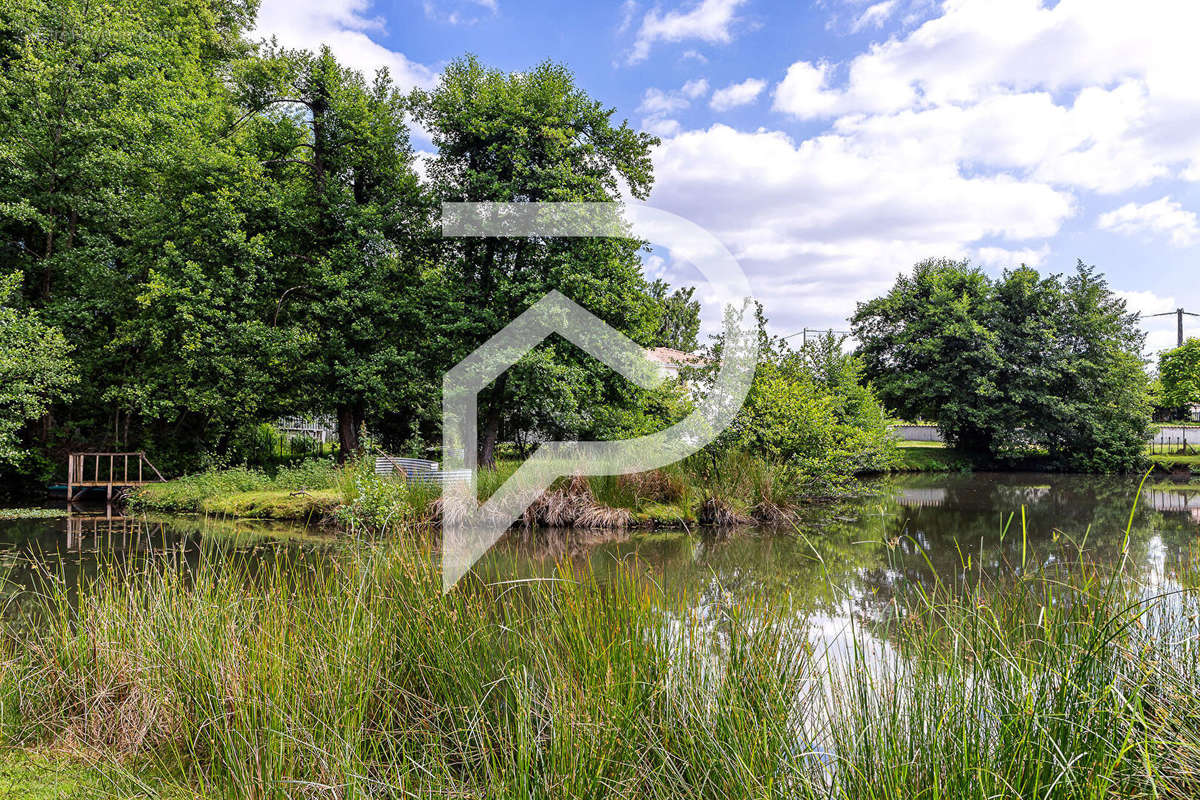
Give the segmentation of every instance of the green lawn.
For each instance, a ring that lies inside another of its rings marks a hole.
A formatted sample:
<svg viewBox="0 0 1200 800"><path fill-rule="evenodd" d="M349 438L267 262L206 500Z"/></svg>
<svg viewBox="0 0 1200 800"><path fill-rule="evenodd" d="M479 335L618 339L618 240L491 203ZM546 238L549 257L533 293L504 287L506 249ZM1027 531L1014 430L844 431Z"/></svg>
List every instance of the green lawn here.
<svg viewBox="0 0 1200 800"><path fill-rule="evenodd" d="M1179 455L1173 454L1149 454L1149 457L1152 462L1168 469L1175 467L1195 467L1200 466L1200 454Z"/></svg>
<svg viewBox="0 0 1200 800"><path fill-rule="evenodd" d="M89 764L83 757L14 750L0 753L0 798L27 800L92 800L96 798L110 798L114 800L132 800L144 798L157 798L161 800L196 800L201 796L176 790L165 792L157 780L154 785L140 788L134 780L109 774L105 771Z"/></svg>
<svg viewBox="0 0 1200 800"><path fill-rule="evenodd" d="M955 449L949 448L941 442L906 442L898 442L900 461L897 471L906 472L947 472L969 470L971 465L969 460Z"/></svg>

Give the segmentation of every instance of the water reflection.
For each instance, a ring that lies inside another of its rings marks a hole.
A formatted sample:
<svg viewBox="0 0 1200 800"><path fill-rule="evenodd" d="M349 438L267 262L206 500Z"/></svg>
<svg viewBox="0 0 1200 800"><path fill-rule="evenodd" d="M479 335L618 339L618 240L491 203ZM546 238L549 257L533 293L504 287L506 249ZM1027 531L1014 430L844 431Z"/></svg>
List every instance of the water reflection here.
<svg viewBox="0 0 1200 800"><path fill-rule="evenodd" d="M1008 581L1050 565L1068 568L1082 561L1115 567L1126 558L1127 568L1151 586L1174 585L1187 577L1181 572L1200 527L1200 490L1157 485L1144 490L1135 510L1139 478L979 473L966 475L921 475L882 480L871 484L875 494L866 500L808 509L795 527L777 531L744 531L725 538L676 532L635 535L589 547L571 547L552 537L553 545L517 541L489 556L484 574L543 575L558 558L569 557L603 575L614 572L618 563L635 562L681 606L707 607L765 597L782 613L806 621L814 640L828 644L838 639L852 623L882 636L915 587L930 593L938 586L970 587L979 581Z"/></svg>
<svg viewBox="0 0 1200 800"><path fill-rule="evenodd" d="M929 592L939 585L970 586L981 580L1009 580L1047 565L1077 563L1081 557L1112 566L1123 560L1151 587L1173 586L1188 578L1181 570L1200 527L1200 490L1193 486L1151 485L1143 493L1135 512L1138 478L976 473L971 475L918 475L875 481L870 496L859 501L808 508L795 526L777 530L746 530L723 536L684 531L636 532L621 534L567 531L515 535L488 556L476 572L486 580L547 576L561 559L590 567L603 579L631 563L664 588L672 603L712 617L724 605L764 599L784 615L805 621L815 641L834 642L852 623L884 639L901 601L916 588ZM21 592L36 584L35 563L45 561L71 586L103 558L116 564L182 559L194 565L205 552L253 560L285 550L324 558L324 552L345 543L325 533L293 524L180 517L117 516L101 511L64 518L0 521L0 560L8 571L10 591Z"/></svg>
<svg viewBox="0 0 1200 800"><path fill-rule="evenodd" d="M315 554L336 545L332 537L301 525L276 522L145 515L123 515L110 507L81 512L73 511L63 518L0 520L0 574L4 578L3 593L7 612L16 613L27 607L32 594L41 590L47 580L61 582L73 596L81 580L96 573L100 563L112 568L115 574L123 574L127 568L151 563L196 565L206 556L212 564L231 559L260 563L266 555L283 551L293 554Z"/></svg>

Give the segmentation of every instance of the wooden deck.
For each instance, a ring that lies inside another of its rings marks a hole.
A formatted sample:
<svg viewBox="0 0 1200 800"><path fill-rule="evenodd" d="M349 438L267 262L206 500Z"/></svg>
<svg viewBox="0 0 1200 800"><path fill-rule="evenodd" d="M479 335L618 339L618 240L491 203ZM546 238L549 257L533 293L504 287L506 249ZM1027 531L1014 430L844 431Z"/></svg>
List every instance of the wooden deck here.
<svg viewBox="0 0 1200 800"><path fill-rule="evenodd" d="M76 490L101 487L106 488L106 497L111 500L114 489L135 487L165 481L162 475L148 459L144 452L96 452L92 453L70 453L68 463L67 496L69 501L77 498Z"/></svg>

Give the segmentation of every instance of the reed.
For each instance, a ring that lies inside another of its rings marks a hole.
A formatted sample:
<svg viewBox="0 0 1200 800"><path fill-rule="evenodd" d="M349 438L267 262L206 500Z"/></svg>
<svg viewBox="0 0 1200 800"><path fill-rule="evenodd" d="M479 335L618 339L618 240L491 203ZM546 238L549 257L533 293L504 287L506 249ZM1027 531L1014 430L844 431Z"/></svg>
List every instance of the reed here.
<svg viewBox="0 0 1200 800"><path fill-rule="evenodd" d="M1087 561L1027 561L988 574L971 563L953 585L897 585L884 613L866 617L832 647L819 650L808 640L808 623L758 599L715 592L697 606L669 597L633 562L604 582L567 561L544 579L513 583L503 575L478 575L442 596L434 558L410 539L360 544L317 559L281 554L255 567L217 552L192 565L167 558L137 565L112 563L76 587L51 574L38 592L36 620L6 623L0 686L0 723L7 746L39 745L97 754L128 783L142 774L219 798L470 796L502 797L893 798L1186 798L1200 793L1200 681L1195 560L1175 565L1170 580L1147 584Z"/></svg>

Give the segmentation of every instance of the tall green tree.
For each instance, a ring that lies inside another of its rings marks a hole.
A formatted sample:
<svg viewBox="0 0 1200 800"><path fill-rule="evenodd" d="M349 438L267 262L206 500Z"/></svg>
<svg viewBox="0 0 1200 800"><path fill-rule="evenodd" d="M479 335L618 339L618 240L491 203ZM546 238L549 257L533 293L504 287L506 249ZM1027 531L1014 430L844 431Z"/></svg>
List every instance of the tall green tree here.
<svg viewBox="0 0 1200 800"><path fill-rule="evenodd" d="M228 62L249 52L242 37L256 3L187 0L15 0L0 7L0 149L0 267L23 272L26 299L73 344L82 380L72 406L55 408L55 425L42 426L49 446L56 439L111 445L128 438L130 425L148 414L148 392L137 384L147 368L146 353L129 340L125 325L139 314L138 297L166 243L152 234L163 209L163 195L180 164L209 147L224 117Z"/></svg>
<svg viewBox="0 0 1200 800"><path fill-rule="evenodd" d="M660 305L660 319L654 334L654 345L662 347L666 347L690 353L699 348L700 312L700 302L694 299L695 287L680 287L672 290L667 282L659 279L652 282L649 287L650 296Z"/></svg>
<svg viewBox="0 0 1200 800"><path fill-rule="evenodd" d="M1200 339L1190 338L1180 347L1163 353L1160 358L1159 374L1162 389L1161 402L1166 408L1180 409L1191 404L1200 403Z"/></svg>
<svg viewBox="0 0 1200 800"><path fill-rule="evenodd" d="M902 418L935 420L948 441L991 462L1010 463L1035 455L1062 469L1102 471L1132 468L1142 462L1149 421L1149 383L1140 356L1144 338L1136 319L1096 272L1080 263L1074 275L1042 277L1027 266L1008 271L996 281L964 262L931 260L917 264L911 276L900 276L889 294L860 305L852 321L868 377L890 409Z"/></svg>
<svg viewBox="0 0 1200 800"><path fill-rule="evenodd" d="M435 89L413 93L415 116L431 136L438 153L427 165L433 194L441 201L543 202L618 202L624 185L634 198L646 198L652 184L650 149L658 140L613 120L613 112L578 88L568 68L546 62L526 72L510 74L484 67L472 56L450 63ZM442 266L449 302L445 324L454 331L450 367L551 289L558 289L640 343L650 345L660 312L641 272L640 241L613 239L481 238L443 243ZM518 418L549 394L562 402L535 423L546 434L604 435L602 419L588 412L588 405L626 402L636 394L609 370L592 363L568 344L558 343L550 354L532 354L498 379L480 398L480 464L494 464L496 444L503 434L531 421Z"/></svg>
<svg viewBox="0 0 1200 800"><path fill-rule="evenodd" d="M425 318L415 297L430 267L428 205L423 201L405 119L407 104L383 69L369 83L359 73L341 66L326 47L316 54L271 49L245 78L244 92L251 117L244 125L258 142L267 179L279 187L272 254L282 280L270 325L292 331L299 351L280 388L300 411L335 411L343 457L360 449L359 432L369 417L428 400L430 379L422 370L419 352Z"/></svg>
<svg viewBox="0 0 1200 800"><path fill-rule="evenodd" d="M973 451L987 449L993 422L988 405L980 400L999 394L993 380L1000 361L995 333L989 325L993 312L993 289L985 274L966 263L932 258L916 264L911 275L901 275L888 295L860 305L852 323L868 375L885 405L900 418L936 420L950 439Z"/></svg>

